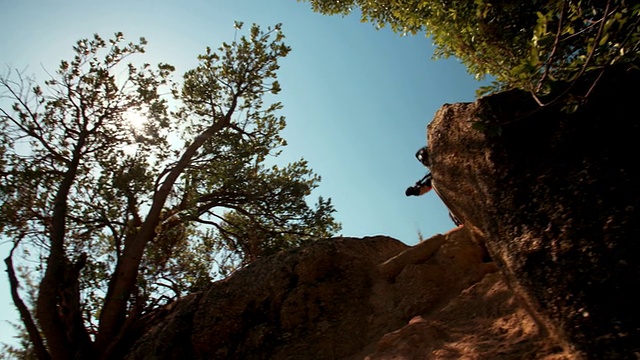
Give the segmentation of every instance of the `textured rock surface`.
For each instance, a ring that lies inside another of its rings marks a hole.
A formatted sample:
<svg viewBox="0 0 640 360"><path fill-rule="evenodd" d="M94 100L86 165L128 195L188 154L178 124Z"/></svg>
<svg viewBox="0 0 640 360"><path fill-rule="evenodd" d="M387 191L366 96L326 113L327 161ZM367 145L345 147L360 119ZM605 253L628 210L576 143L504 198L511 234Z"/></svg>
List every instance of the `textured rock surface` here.
<svg viewBox="0 0 640 360"><path fill-rule="evenodd" d="M557 343L540 333L536 324L520 306L495 270L494 264L483 262L486 256L464 227L411 247L389 237L373 237L361 239L341 238L318 242L305 248L279 254L259 261L223 281L215 283L207 291L186 297L147 317L143 334L128 354L129 359L323 359L415 359L504 358L570 359L563 355Z"/></svg>
<svg viewBox="0 0 640 360"><path fill-rule="evenodd" d="M637 145L640 134L640 124L637 120L637 102L640 97L640 76L638 72L616 69L613 73L603 76L587 104L569 116L554 105L539 112L528 94L512 91L485 98L475 103L446 105L439 110L428 131L434 180L454 212L465 220L466 226L483 235L492 258L498 262L508 282L538 315L539 319L553 335L566 340L565 347L576 349L586 358L601 359L637 358L640 353L640 301L637 290L640 284L640 174ZM501 124L502 136L488 136L471 128L471 121L489 118L492 124ZM585 93L592 81L573 89Z"/></svg>

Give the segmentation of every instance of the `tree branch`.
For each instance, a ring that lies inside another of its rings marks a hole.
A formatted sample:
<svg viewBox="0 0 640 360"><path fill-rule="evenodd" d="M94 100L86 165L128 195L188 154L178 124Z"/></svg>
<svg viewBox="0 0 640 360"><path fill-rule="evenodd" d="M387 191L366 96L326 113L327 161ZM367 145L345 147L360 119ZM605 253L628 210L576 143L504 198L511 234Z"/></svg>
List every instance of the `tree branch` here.
<svg viewBox="0 0 640 360"><path fill-rule="evenodd" d="M4 260L7 267L11 294L13 301L17 308L23 323L27 331L30 340L34 347L37 358L41 360L50 360L51 357L44 344L43 340L30 312L18 293L19 283L14 270L12 258L14 252L20 242L16 241L7 258Z"/></svg>
<svg viewBox="0 0 640 360"><path fill-rule="evenodd" d="M127 302L135 285L141 260L147 245L155 235L155 228L159 224L162 211L175 182L184 171L202 145L218 132L229 126L231 118L238 99L234 97L232 104L224 118L215 122L200 134L194 140L185 150L179 161L168 173L160 188L155 192L149 212L134 240L125 243L125 247L111 279L100 318L99 333L96 341L98 349L105 350L113 345L112 342L119 342L118 334L126 317Z"/></svg>
<svg viewBox="0 0 640 360"><path fill-rule="evenodd" d="M46 270L40 285L40 289L37 301L37 316L39 320L53 358L68 358L78 349L76 344L71 344L69 339L66 335L66 328L58 313L58 307L60 303L60 296L63 289L64 279L68 266L65 251L66 221L68 211L68 197L77 175L81 157L81 153L86 141L86 136L82 133L74 147L72 159L56 193L53 205L50 236L49 234L50 250L46 263Z"/></svg>
<svg viewBox="0 0 640 360"><path fill-rule="evenodd" d="M535 90L536 94L542 86L544 81L548 75L550 71L552 62L559 45L560 41L560 35L561 37L564 15L566 6L563 1L561 11L559 16L558 25L553 47L551 52L547 60L544 65L545 67L545 71L541 77Z"/></svg>
<svg viewBox="0 0 640 360"><path fill-rule="evenodd" d="M542 103L538 97L532 92L533 97L540 107L546 107L555 104L563 98L575 85L580 78L586 71L593 56L597 47L599 39L601 39L603 31L609 11L611 0L608 0L605 7L603 16L601 20L600 26L596 35L594 39L594 45L591 50L588 54L583 66L577 75L573 79L569 86L562 92L552 100L546 103ZM591 86L587 93L590 94L598 81L603 73L601 73Z"/></svg>

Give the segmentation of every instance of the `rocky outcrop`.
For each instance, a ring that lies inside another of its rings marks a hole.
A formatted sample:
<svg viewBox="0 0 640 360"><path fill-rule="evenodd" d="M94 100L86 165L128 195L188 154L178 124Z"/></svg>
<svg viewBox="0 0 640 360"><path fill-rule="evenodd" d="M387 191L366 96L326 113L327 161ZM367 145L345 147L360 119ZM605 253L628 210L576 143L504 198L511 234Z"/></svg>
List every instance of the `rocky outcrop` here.
<svg viewBox="0 0 640 360"><path fill-rule="evenodd" d="M599 79L588 79L570 90L583 95L592 89L588 102L571 115L561 109L562 104L539 108L529 94L513 91L486 97L474 103L446 105L439 110L427 131L434 181L453 212L464 220L465 225L483 238L492 258L497 261L508 283L526 303L546 330L563 342L566 349L589 359L636 359L640 354L640 240L640 174L637 145L640 137L640 124L637 120L637 102L640 97L640 71L621 67L612 70ZM482 120L488 131L483 132L472 129L472 122Z"/></svg>
<svg viewBox="0 0 640 360"><path fill-rule="evenodd" d="M461 358L494 359L528 358L549 359L567 359L557 343L542 333L505 284L481 246L474 242L469 231L462 227L444 235L438 235L411 248L396 240L383 236L360 239L341 238L319 241L307 247L278 254L258 261L223 281L215 283L206 291L183 298L145 318L139 330L142 335L135 343L128 355L128 359L304 359L457 359Z"/></svg>

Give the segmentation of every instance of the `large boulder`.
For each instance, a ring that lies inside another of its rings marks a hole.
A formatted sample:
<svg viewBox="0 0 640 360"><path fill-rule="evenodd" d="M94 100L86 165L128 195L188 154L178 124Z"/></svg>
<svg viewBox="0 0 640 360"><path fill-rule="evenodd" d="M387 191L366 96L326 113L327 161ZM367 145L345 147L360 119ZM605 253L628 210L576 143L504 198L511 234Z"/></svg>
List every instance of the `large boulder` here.
<svg viewBox="0 0 640 360"><path fill-rule="evenodd" d="M511 91L483 98L473 103L446 105L441 108L428 128L428 140L434 181L446 203L464 223L484 240L491 256L499 265L509 284L526 303L543 327L559 339L564 339L564 347L589 359L636 359L640 354L640 222L640 163L637 158L640 135L637 102L640 98L640 71L627 66L613 69L599 77L587 79L560 93L589 94L588 101L571 114L564 107L566 102L553 102L554 96L547 98L553 104L540 108L529 93ZM473 122L480 122L484 130L478 131Z"/></svg>
<svg viewBox="0 0 640 360"><path fill-rule="evenodd" d="M411 248L394 239L382 236L361 239L341 238L319 241L305 248L284 252L258 261L225 280L212 284L208 290L185 297L149 315L137 326L140 336L128 353L127 359L386 359L456 359L462 357L485 359L533 358L566 360L557 342L547 337L519 303L495 271L495 265L489 262L483 248L474 242L469 231L463 227L443 235L438 235Z"/></svg>

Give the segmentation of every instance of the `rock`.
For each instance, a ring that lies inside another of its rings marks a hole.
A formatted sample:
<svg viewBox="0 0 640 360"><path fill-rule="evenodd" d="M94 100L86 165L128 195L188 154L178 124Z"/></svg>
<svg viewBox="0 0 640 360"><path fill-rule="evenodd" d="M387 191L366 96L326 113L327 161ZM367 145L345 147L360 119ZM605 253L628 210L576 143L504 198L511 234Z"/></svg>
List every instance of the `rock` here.
<svg viewBox="0 0 640 360"><path fill-rule="evenodd" d="M619 67L601 76L587 103L571 114L562 111L560 103L539 109L529 94L511 91L483 98L474 103L446 105L439 110L427 131L434 182L454 213L464 220L465 225L483 238L490 255L498 264L508 283L525 302L542 326L568 350L588 359L636 359L640 354L640 300L637 290L640 284L640 173L636 146L640 133L636 104L640 96L640 71ZM570 90L584 95L597 80L591 77ZM473 129L472 122L483 118L492 130L483 132Z"/></svg>
<svg viewBox="0 0 640 360"><path fill-rule="evenodd" d="M377 264L407 248L402 242L386 237L372 237L363 239L342 238L320 241L308 247L280 253L257 261L222 281L216 282L206 291L194 295L196 299L187 299L187 306L173 305L174 310L149 316L142 336L128 355L128 359L176 359L180 358L207 359L333 359L347 356L365 347L370 338L384 334L384 327L378 327L370 299L374 282L378 281Z"/></svg>
<svg viewBox="0 0 640 360"><path fill-rule="evenodd" d="M463 339L467 354L475 354L481 358L488 350L480 350L461 334L475 335L491 348L500 347L508 355L518 359L523 347L528 352L540 351L544 355L560 351L557 345L537 332L535 323L511 296L484 296L476 284L500 282L492 263L486 263L486 252L472 238L469 231L462 227L416 246L409 247L394 239L380 236L361 239L341 238L319 241L305 248L288 251L260 260L237 272L226 280L214 283L208 290L182 298L170 305L147 316L139 327L141 335L129 352L127 359L353 359L383 359L391 352L403 355L409 348L416 357L403 357L407 359L453 358L449 347ZM520 310L520 320L513 326L524 327L522 319L526 320L526 329L496 333L495 322L505 314ZM471 317L466 309L474 309L484 318ZM392 267L394 276L390 279L387 272L379 270ZM441 357L433 357L432 351L447 352ZM518 345L509 346L509 339L516 339ZM505 285L500 291L510 293Z"/></svg>
<svg viewBox="0 0 640 360"><path fill-rule="evenodd" d="M482 359L501 360L524 359L567 360L574 358L571 354L563 351L556 340L549 337L547 333L543 332L503 280L499 273L490 273L479 282L448 302L443 308L425 317L416 316L405 326L398 330L385 335L379 342L375 352L366 357L366 360L419 359L457 360L462 359Z"/></svg>

